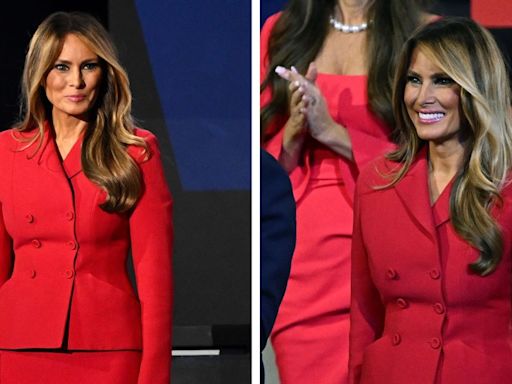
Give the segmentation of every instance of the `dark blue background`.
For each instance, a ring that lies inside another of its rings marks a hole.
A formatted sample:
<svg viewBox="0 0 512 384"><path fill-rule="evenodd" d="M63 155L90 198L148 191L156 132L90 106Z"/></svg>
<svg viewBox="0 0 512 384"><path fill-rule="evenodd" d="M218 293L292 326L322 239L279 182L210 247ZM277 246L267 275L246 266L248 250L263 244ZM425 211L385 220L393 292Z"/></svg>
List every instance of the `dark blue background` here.
<svg viewBox="0 0 512 384"><path fill-rule="evenodd" d="M163 111L167 128L169 132L183 188L187 190L207 190L250 189L250 58L250 2L235 0L215 0L204 2L193 2L184 0L162 1L137 0L135 1Z"/></svg>

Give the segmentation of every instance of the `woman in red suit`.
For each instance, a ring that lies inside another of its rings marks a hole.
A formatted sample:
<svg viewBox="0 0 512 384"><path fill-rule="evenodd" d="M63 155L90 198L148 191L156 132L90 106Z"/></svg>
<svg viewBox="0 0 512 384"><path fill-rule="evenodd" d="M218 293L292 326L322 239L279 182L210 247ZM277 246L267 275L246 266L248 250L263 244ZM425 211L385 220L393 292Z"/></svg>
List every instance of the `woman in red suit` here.
<svg viewBox="0 0 512 384"><path fill-rule="evenodd" d="M355 183L360 167L380 153L390 149L390 127L394 126L391 108L391 77L394 61L402 44L417 26L428 21L431 16L424 12L417 1L405 0L348 1L344 0L290 0L284 11L270 17L261 30L261 113L263 145L289 173L297 206L297 241L287 287L271 336L282 384L318 383L327 384L347 383L348 374L348 347L350 292L350 252L352 236L352 202ZM293 65L294 71L287 70Z"/></svg>
<svg viewBox="0 0 512 384"><path fill-rule="evenodd" d="M358 180L356 191L352 270L352 300L350 346L350 375L352 383L439 383L490 384L510 382L512 375L511 299L512 237L512 190L510 175L512 164L512 123L510 113L511 96L508 75L499 49L489 32L472 21L464 18L444 18L423 28L408 41L398 62L393 101L399 133L399 148L362 171Z"/></svg>
<svg viewBox="0 0 512 384"><path fill-rule="evenodd" d="M163 172L156 136L145 130L135 128L131 113L131 96L127 75L120 64L110 37L100 23L90 16L82 13L54 13L42 22L32 37L26 59L22 83L22 118L15 128L0 133L0 354L0 383L5 384L87 383L104 384L166 384L170 383L172 286L171 263L172 241L171 198ZM126 262L130 250L132 256L138 292L134 292L127 275Z"/></svg>

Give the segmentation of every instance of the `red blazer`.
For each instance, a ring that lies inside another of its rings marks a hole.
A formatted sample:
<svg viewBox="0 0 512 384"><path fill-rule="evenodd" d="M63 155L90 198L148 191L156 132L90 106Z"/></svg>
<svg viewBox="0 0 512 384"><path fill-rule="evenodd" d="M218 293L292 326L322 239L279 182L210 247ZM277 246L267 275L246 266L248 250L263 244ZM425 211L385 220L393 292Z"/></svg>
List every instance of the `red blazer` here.
<svg viewBox="0 0 512 384"><path fill-rule="evenodd" d="M144 191L131 214L107 213L98 206L105 198L105 192L87 179L81 169L81 137L62 164L54 140L47 126L40 150L36 143L25 149L26 144L14 139L12 130L0 132L0 293L0 349L47 348L61 348L68 317L69 321L68 349L73 350L143 350L139 384L168 383L170 374L172 285L171 267L172 239L171 198L163 172L157 141L154 134L138 128L134 133L147 141L150 151L150 158L145 162L139 147L129 147L128 151L140 166ZM124 264L131 249L138 290L138 296L133 290Z"/></svg>
<svg viewBox="0 0 512 384"><path fill-rule="evenodd" d="M372 187L390 182L381 176L397 165L383 159L362 171L357 183L352 259L352 297L350 343L350 383L409 383L492 384L510 382L512 376L511 289L512 189L508 186L503 192L504 204L502 209L494 209L493 213L503 229L504 253L498 268L489 276L481 277L469 271L468 264L478 259L478 252L456 234L450 221L449 206L451 184L445 189L432 208L430 204L427 179L428 171L426 151L422 150L404 178L393 187L377 190Z"/></svg>

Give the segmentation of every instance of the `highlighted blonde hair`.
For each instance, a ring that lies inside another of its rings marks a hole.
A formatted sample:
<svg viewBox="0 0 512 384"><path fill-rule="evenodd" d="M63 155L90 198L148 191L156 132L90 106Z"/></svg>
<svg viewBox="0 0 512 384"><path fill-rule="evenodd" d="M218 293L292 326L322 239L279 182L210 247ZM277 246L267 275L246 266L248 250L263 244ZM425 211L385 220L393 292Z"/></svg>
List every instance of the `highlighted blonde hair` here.
<svg viewBox="0 0 512 384"><path fill-rule="evenodd" d="M501 203L500 191L509 180L509 171L512 165L512 131L509 78L501 52L490 32L470 19L459 17L446 17L420 29L405 43L398 65L394 83L393 108L396 119L399 148L387 157L402 164L400 170L392 175L391 185L396 184L407 172L419 149L427 143L418 137L404 102L404 92L407 80L407 74L413 53L417 49L429 58L461 87L460 95L463 125L469 137L466 147L463 167L456 177L450 199L451 220L456 232L470 244L479 250L481 256L469 267L475 272L484 276L494 271L500 261L503 250L503 242L501 230L491 214L491 208Z"/></svg>
<svg viewBox="0 0 512 384"><path fill-rule="evenodd" d="M148 150L146 142L134 134L134 121L131 114L132 98L127 74L119 61L116 49L107 31L93 16L79 12L56 12L47 17L38 27L31 39L26 57L22 81L20 121L15 128L18 132L27 132L36 129L36 134L32 136L29 144L37 142L40 147L43 138L45 121L51 119L51 105L46 97L43 86L47 76L61 52L65 37L70 34L76 36L93 52L99 57L103 72L102 82L99 96L93 109L89 112L92 117L84 136L81 159L82 168L86 177L106 191L107 197L101 208L108 212L123 212L133 208L142 190L140 171L136 163L127 152L126 147L132 144L143 148L144 153Z"/></svg>

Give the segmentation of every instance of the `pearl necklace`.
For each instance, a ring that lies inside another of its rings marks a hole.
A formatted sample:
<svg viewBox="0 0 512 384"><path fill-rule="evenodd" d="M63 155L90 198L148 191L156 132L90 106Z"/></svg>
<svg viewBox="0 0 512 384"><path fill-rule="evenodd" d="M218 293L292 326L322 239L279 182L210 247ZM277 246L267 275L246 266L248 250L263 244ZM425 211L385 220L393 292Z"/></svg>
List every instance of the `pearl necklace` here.
<svg viewBox="0 0 512 384"><path fill-rule="evenodd" d="M332 26L338 31L345 33L356 33L361 32L367 29L368 27L368 23L364 22L360 24L353 25L345 24L340 21L336 20L334 16L331 15L329 21Z"/></svg>

